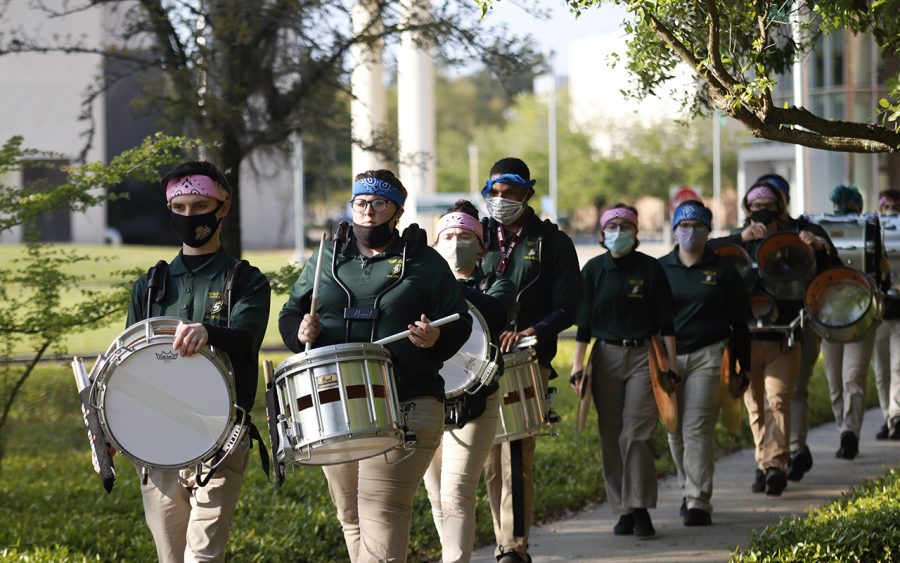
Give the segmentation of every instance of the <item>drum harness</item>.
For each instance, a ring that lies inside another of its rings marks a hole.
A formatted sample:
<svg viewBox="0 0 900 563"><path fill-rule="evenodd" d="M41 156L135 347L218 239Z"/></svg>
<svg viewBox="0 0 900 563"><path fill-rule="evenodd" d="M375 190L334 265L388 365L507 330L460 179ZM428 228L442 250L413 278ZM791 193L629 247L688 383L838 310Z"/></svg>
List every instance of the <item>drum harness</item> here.
<svg viewBox="0 0 900 563"><path fill-rule="evenodd" d="M226 275L223 291L227 311L226 328L230 328L234 295L238 293L238 300L247 282L247 276L250 270L250 263L246 260L237 260ZM161 303L166 291L166 282L169 266L165 260L160 260L148 273L148 293L146 313L146 318L152 318L152 303ZM250 413L238 407L238 424L247 426L252 445L253 439L258 442L261 465L268 479L270 466L268 450L257 427L251 422ZM222 451L229 448L230 444L226 443L214 456L210 471L204 477L201 472L202 464L198 464L196 474L197 487L202 487L208 484L222 460ZM142 468L142 484L146 484L149 477L149 470ZM229 438L229 442L238 440L242 432L238 433Z"/></svg>
<svg viewBox="0 0 900 563"><path fill-rule="evenodd" d="M371 321L370 336L370 342L374 342L377 322L379 318L378 308L382 297L401 283L405 276L407 259L416 256L426 244L426 233L414 223L409 225L401 235L402 247L400 272L396 280L378 293L371 308L353 307L353 296L350 290L337 274L337 255L345 253L351 241L350 233L352 228L349 222L343 221L334 228L334 240L331 265L331 273L333 278L345 293L347 297L347 306L344 311L345 329L345 343L350 343L352 320L358 320ZM406 425L404 416L404 424L402 428L404 435L405 449L409 449L417 440L415 433Z"/></svg>

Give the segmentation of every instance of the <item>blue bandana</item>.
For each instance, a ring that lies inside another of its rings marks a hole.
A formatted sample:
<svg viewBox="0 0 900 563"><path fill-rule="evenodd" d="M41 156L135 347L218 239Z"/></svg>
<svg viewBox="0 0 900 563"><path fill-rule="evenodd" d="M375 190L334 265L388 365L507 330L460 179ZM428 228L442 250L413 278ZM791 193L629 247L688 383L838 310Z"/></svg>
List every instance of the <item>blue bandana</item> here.
<svg viewBox="0 0 900 563"><path fill-rule="evenodd" d="M777 176L769 175L764 175L758 179L754 185L763 184L767 184L778 189L789 197L790 195L790 189L788 183L784 179Z"/></svg>
<svg viewBox="0 0 900 563"><path fill-rule="evenodd" d="M362 179L355 181L352 188L352 197L359 195L376 195L384 198L394 203L401 208L404 206L405 199L401 191L394 185L386 181L377 178L367 177Z"/></svg>
<svg viewBox="0 0 900 563"><path fill-rule="evenodd" d="M673 229L682 221L687 220L692 220L702 222L707 228L711 230L712 214L709 209L696 202L686 202L676 208L673 214L673 219L672 223Z"/></svg>
<svg viewBox="0 0 900 563"><path fill-rule="evenodd" d="M481 192L483 197L487 198L489 195L492 188L495 183L503 183L515 186L527 188L532 190L537 180L527 180L517 174L506 173L487 180Z"/></svg>

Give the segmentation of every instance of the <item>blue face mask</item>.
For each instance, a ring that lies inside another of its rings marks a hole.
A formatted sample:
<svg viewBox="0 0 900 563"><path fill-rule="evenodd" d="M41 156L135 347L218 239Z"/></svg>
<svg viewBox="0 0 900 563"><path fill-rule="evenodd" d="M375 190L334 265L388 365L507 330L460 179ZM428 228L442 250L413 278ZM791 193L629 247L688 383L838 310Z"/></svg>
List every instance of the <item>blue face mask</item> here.
<svg viewBox="0 0 900 563"><path fill-rule="evenodd" d="M635 242L634 233L630 230L621 230L617 232L604 231L604 244L609 250L617 254L622 255L629 253L634 248Z"/></svg>

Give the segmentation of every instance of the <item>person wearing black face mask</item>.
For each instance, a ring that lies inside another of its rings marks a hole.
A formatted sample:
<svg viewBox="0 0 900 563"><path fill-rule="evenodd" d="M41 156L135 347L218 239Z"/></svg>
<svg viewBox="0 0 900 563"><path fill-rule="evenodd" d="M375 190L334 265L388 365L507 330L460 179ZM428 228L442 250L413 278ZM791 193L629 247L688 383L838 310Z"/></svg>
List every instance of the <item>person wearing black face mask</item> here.
<svg viewBox="0 0 900 563"><path fill-rule="evenodd" d="M254 403L258 378L258 353L269 321L270 285L260 270L232 259L221 247L222 222L231 208L231 195L227 180L217 168L208 162L187 162L178 166L163 179L162 184L170 214L170 225L182 241L181 251L170 265L158 264L152 271L165 272L165 280L150 298L150 273L135 282L128 310L127 327L149 317L172 316L184 319L175 329L173 350L186 357L196 355L208 344L227 353L233 367L237 405L249 413ZM159 561L205 560L223 561L231 523L236 507L249 454L250 438L244 436L237 447L225 458L204 486L198 486L195 468L177 469L151 468L141 489L145 518L153 536ZM209 460L205 464L204 475L210 476ZM231 291L224 289L229 278ZM250 435L258 439L255 429Z"/></svg>
<svg viewBox="0 0 900 563"><path fill-rule="evenodd" d="M807 343L800 333L792 334L782 331L756 331L751 333L750 387L744 396L756 448L757 467L751 491L776 496L781 494L787 484L791 460L792 404L802 365L803 349ZM781 188L763 181L750 187L741 204L747 217L743 229L731 236L709 241L712 246L723 243L740 245L752 256L756 256L757 250L765 238L780 231L790 231L798 234L799 238L814 250L818 271L839 263L836 250L824 230L802 217L796 220L789 216L787 210L787 198ZM788 326L796 321L803 308L802 300L776 299L777 317L773 322L776 326ZM789 337L793 345L788 347Z"/></svg>
<svg viewBox="0 0 900 563"><path fill-rule="evenodd" d="M467 304L446 260L434 249L425 244L423 231L412 225L401 235L396 231L407 193L399 179L389 170L371 170L357 175L352 187L352 230L349 234L340 226L333 244L325 246L322 257L315 252L294 285L279 317L279 329L284 343L292 352L301 352L308 343L314 348L356 342L371 342L409 329L408 338L385 345L391 356L401 412L405 414L405 424L417 437L412 455L406 459L397 449L380 456L323 467L344 535L350 562L406 561L414 494L441 440L444 426L444 383L438 369L460 349L473 330ZM311 311L315 264L323 260L317 310ZM430 325L431 320L458 313L461 319L438 327Z"/></svg>

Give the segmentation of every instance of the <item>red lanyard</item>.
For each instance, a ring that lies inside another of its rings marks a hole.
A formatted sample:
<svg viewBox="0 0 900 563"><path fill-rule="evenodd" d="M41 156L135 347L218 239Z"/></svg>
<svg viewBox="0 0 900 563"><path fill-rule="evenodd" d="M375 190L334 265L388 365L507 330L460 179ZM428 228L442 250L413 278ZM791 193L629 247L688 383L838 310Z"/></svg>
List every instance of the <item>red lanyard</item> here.
<svg viewBox="0 0 900 563"><path fill-rule="evenodd" d="M524 227L520 227L509 239L509 246L505 247L506 243L503 226L498 224L497 231L497 236L501 252L499 261L496 269L496 273L500 274L504 273L513 252L518 243Z"/></svg>

